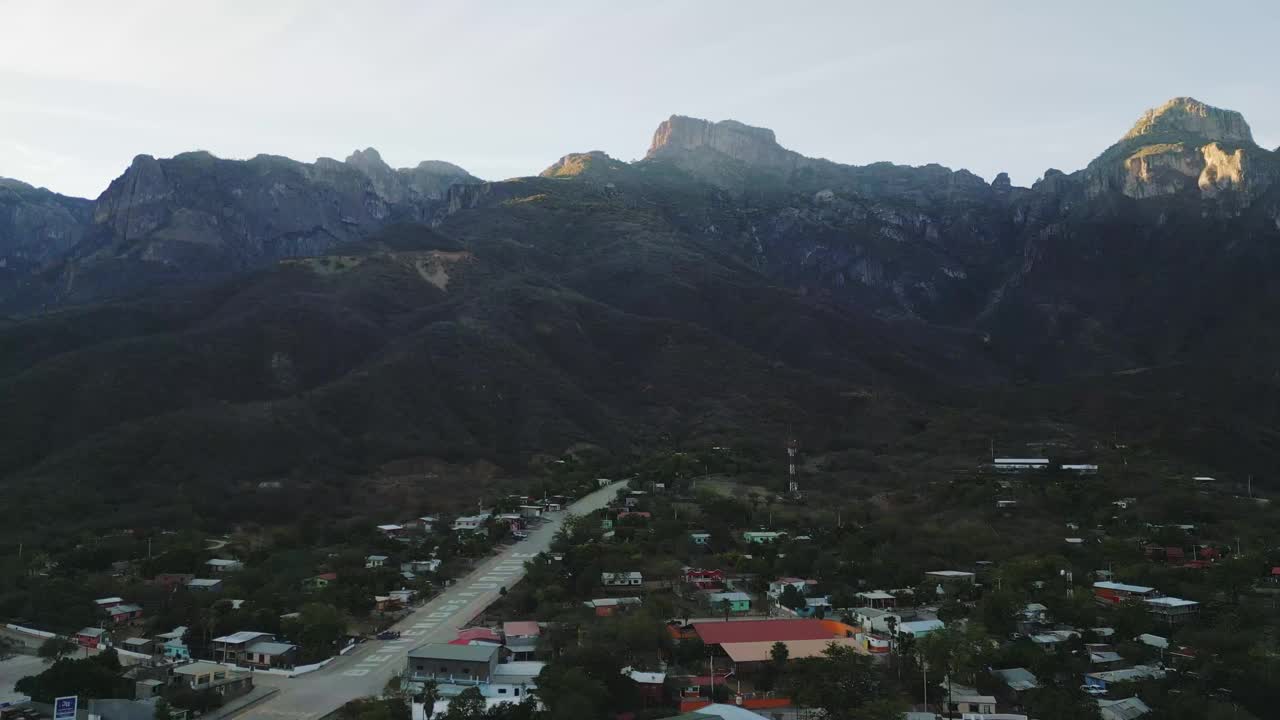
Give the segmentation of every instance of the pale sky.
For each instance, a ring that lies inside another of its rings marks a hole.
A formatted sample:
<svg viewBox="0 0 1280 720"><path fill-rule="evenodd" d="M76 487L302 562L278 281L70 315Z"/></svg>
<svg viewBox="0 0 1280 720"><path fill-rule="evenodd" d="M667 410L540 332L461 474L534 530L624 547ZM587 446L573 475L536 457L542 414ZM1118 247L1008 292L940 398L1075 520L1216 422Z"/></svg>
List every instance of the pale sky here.
<svg viewBox="0 0 1280 720"><path fill-rule="evenodd" d="M991 178L1004 169L1017 184L1030 184L1048 167L1077 170L1126 131L1145 109L1182 94L1243 112L1264 147L1280 146L1279 2L891 2L619 1L458 2L270 0L201 2L0 0L0 174L73 195L96 197L139 153L165 157L196 148L235 159L266 152L308 161L373 145L393 167L430 159L449 160L488 180L534 174L568 152L600 149L626 161L643 156L657 123L674 113L771 127L783 146L853 165L885 160L914 165L936 162Z"/></svg>

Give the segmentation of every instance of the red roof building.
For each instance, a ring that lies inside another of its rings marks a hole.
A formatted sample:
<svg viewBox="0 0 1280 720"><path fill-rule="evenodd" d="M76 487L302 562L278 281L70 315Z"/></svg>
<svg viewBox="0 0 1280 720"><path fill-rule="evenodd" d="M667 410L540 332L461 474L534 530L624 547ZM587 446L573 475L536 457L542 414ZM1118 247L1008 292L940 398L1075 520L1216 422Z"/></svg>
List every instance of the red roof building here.
<svg viewBox="0 0 1280 720"><path fill-rule="evenodd" d="M711 645L746 642L769 642L799 640L833 639L834 635L820 620L808 619L777 619L775 620L762 620L694 623L692 627L704 644Z"/></svg>

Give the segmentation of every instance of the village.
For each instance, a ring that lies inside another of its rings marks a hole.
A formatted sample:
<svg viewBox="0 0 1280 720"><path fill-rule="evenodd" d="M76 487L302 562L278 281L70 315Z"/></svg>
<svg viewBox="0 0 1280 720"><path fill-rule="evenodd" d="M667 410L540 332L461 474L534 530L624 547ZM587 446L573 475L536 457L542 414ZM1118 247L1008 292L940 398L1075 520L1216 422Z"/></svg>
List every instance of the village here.
<svg viewBox="0 0 1280 720"><path fill-rule="evenodd" d="M850 507L799 492L794 471L779 489L649 465L623 483L573 472L556 495L507 495L472 513L389 517L326 545L292 538L164 537L143 561L109 561L84 589L113 588L117 594L82 595L72 613L56 605L62 623L9 622L1 635L30 677L15 676L0 703L3 718L39 718L53 697L90 690L103 720L165 717L236 717L286 682L300 681L367 643L382 643L405 654L377 697L355 700L346 717L371 703L401 704L416 719L525 717L536 708L548 717L685 718L792 718L848 706L867 718L1016 720L1097 717L1107 720L1171 717L1179 693L1198 692L1205 708L1241 708L1219 670L1231 652L1257 652L1256 644L1208 628L1235 628L1244 616L1274 623L1272 597L1280 592L1280 561L1260 541L1221 536L1213 506L1238 501L1232 493L1210 492L1204 475L1178 481L1177 491L1202 505L1191 517L1173 517L1165 501L1104 486L1097 464L1056 464L1041 458L994 458L977 476L935 488L935 497L889 497L925 517L947 511L987 527L1012 527L1063 492L1073 497L1055 527L1035 518L1036 529L1012 545L969 526L887 525L868 506ZM422 643L412 614L495 550L527 538L554 517L558 526L548 548L524 560L524 576L448 636ZM586 514L564 512L585 493L619 487L609 504ZM1249 504L1259 525L1271 516L1267 502ZM832 690L830 677L860 678L842 693Z"/></svg>

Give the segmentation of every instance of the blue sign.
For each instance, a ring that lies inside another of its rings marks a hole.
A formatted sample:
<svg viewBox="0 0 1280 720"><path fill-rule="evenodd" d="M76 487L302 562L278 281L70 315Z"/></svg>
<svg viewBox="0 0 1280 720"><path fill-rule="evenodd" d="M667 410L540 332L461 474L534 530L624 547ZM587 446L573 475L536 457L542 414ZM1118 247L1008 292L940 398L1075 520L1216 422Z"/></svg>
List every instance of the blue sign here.
<svg viewBox="0 0 1280 720"><path fill-rule="evenodd" d="M55 699L53 720L75 720L77 712L78 702L78 696L69 696L67 697L60 697Z"/></svg>

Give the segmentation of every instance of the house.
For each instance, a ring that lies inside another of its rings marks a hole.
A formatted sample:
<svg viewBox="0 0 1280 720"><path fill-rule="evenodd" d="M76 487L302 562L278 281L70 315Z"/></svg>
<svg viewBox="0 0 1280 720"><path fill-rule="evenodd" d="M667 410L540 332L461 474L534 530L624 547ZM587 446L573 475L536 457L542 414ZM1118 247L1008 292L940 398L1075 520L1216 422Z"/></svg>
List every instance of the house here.
<svg viewBox="0 0 1280 720"><path fill-rule="evenodd" d="M1116 700L1097 699L1101 720L1134 720L1150 713L1152 709L1136 696L1128 698Z"/></svg>
<svg viewBox="0 0 1280 720"><path fill-rule="evenodd" d="M238 664L245 658L249 644L260 641L275 641L275 636L269 633L252 631L240 631L230 635L214 638L210 644L214 662Z"/></svg>
<svg viewBox="0 0 1280 720"><path fill-rule="evenodd" d="M389 558L388 556L382 555L370 555L366 557L365 568L368 569L372 569L381 568L385 566Z"/></svg>
<svg viewBox="0 0 1280 720"><path fill-rule="evenodd" d="M949 713L965 715L974 713L981 714L992 714L996 712L997 699L993 696L973 694L955 694L947 702Z"/></svg>
<svg viewBox="0 0 1280 720"><path fill-rule="evenodd" d="M1194 620L1198 614L1200 606L1198 602L1174 597L1157 597L1144 600L1151 615L1158 620L1170 625L1184 623Z"/></svg>
<svg viewBox="0 0 1280 720"><path fill-rule="evenodd" d="M1104 691L1109 690L1111 686L1121 683L1163 679L1166 673L1163 669L1151 666L1140 665L1132 668L1091 673L1085 675L1085 684L1090 687L1098 688Z"/></svg>
<svg viewBox="0 0 1280 720"><path fill-rule="evenodd" d="M631 587L643 585L643 577L641 573L632 571L619 573L605 572L601 573L601 584L607 587Z"/></svg>
<svg viewBox="0 0 1280 720"><path fill-rule="evenodd" d="M138 637L124 639L119 645L122 649L141 654L150 655L154 654L155 650L155 644L153 639Z"/></svg>
<svg viewBox="0 0 1280 720"><path fill-rule="evenodd" d="M181 637L176 638L167 639L160 648L162 656L167 660L178 662L183 662L190 661L192 658L190 650Z"/></svg>
<svg viewBox="0 0 1280 720"><path fill-rule="evenodd" d="M1100 581L1093 584L1095 603L1106 606L1114 606L1126 601L1158 596L1157 591L1153 588L1109 581Z"/></svg>
<svg viewBox="0 0 1280 720"><path fill-rule="evenodd" d="M797 609L787 609L793 614L799 617L809 618L810 617L826 617L830 612L832 607L828 597L811 597L805 599L805 606Z"/></svg>
<svg viewBox="0 0 1280 720"><path fill-rule="evenodd" d="M620 597L618 598L602 598L585 601L584 606L591 608L598 617L612 616L618 612L623 611L628 607L641 605L641 599L638 597Z"/></svg>
<svg viewBox="0 0 1280 720"><path fill-rule="evenodd" d="M990 671L1011 690L1015 693L1019 693L1039 687L1037 677L1031 672L1025 668L997 669Z"/></svg>
<svg viewBox="0 0 1280 720"><path fill-rule="evenodd" d="M544 511L544 506L540 505L527 504L519 506L520 516L527 519L533 519L540 518Z"/></svg>
<svg viewBox="0 0 1280 720"><path fill-rule="evenodd" d="M193 578L187 585L188 589L194 592L220 592L223 587L223 581L218 579Z"/></svg>
<svg viewBox="0 0 1280 720"><path fill-rule="evenodd" d="M162 573L154 576L151 581L153 584L172 590L178 587L187 586L196 577L192 574L182 573Z"/></svg>
<svg viewBox="0 0 1280 720"><path fill-rule="evenodd" d="M79 646L87 648L98 648L106 642L106 630L101 628L87 627L77 632L72 638Z"/></svg>
<svg viewBox="0 0 1280 720"><path fill-rule="evenodd" d="M205 563L212 573L224 573L238 571L244 568L241 561L215 558L209 560Z"/></svg>
<svg viewBox="0 0 1280 720"><path fill-rule="evenodd" d="M708 545L711 537L710 533L704 532L693 532L689 534L690 541L695 545L705 546Z"/></svg>
<svg viewBox="0 0 1280 720"><path fill-rule="evenodd" d="M996 500L995 505L996 509L1012 509L1018 505L1018 500L1005 499L1007 500Z"/></svg>
<svg viewBox="0 0 1280 720"><path fill-rule="evenodd" d="M205 662L197 662L175 667L173 671L175 683L190 689L200 691L208 690L216 693L222 697L224 701L247 694L253 687L253 676L249 673L233 670L221 665Z"/></svg>
<svg viewBox="0 0 1280 720"><path fill-rule="evenodd" d="M428 533L432 532L439 521L439 515L426 515L418 518L413 522L414 527L419 531L424 533Z"/></svg>
<svg viewBox="0 0 1280 720"><path fill-rule="evenodd" d="M518 659L529 658L536 651L540 636L540 625L534 621L508 621L503 624L502 635L506 648Z"/></svg>
<svg viewBox="0 0 1280 720"><path fill-rule="evenodd" d="M618 513L616 517L620 523L625 518L631 518L643 520L652 520L652 514L648 511L639 511L623 510Z"/></svg>
<svg viewBox="0 0 1280 720"><path fill-rule="evenodd" d="M1073 630L1055 630L1036 634L1029 636L1032 642L1046 651L1051 650L1059 644L1064 643L1074 637L1078 637L1079 633Z"/></svg>
<svg viewBox="0 0 1280 720"><path fill-rule="evenodd" d="M621 669L621 674L626 676L635 683L641 703L645 706L654 705L661 705L666 702L665 683L667 674L660 672L649 672L639 671L628 666Z"/></svg>
<svg viewBox="0 0 1280 720"><path fill-rule="evenodd" d="M1028 603L1021 612L1022 619L1028 623L1043 624L1048 621L1048 609L1045 605L1038 603Z"/></svg>
<svg viewBox="0 0 1280 720"><path fill-rule="evenodd" d="M487 683L496 670L500 647L492 645L457 645L445 643L428 643L409 651L405 674L409 680L420 682L430 680L454 684L474 684Z"/></svg>
<svg viewBox="0 0 1280 720"><path fill-rule="evenodd" d="M112 606L105 611L113 624L123 624L143 616L143 609L139 605L127 603L117 604Z"/></svg>
<svg viewBox="0 0 1280 720"><path fill-rule="evenodd" d="M463 532L467 533L482 532L485 530L485 525L491 514L486 512L468 516L461 516L456 518L452 526L452 530L456 532Z"/></svg>
<svg viewBox="0 0 1280 720"><path fill-rule="evenodd" d="M387 595L375 595L373 599L374 601L374 611L382 613L397 611L403 609L403 603L400 599Z"/></svg>
<svg viewBox="0 0 1280 720"><path fill-rule="evenodd" d="M888 634L892 634L903 621L903 615L889 609L855 608L850 613L853 624L858 625L868 632L878 632Z"/></svg>
<svg viewBox="0 0 1280 720"><path fill-rule="evenodd" d="M783 532L765 531L745 531L742 535L743 540L748 544L765 544L779 541L787 534Z"/></svg>
<svg viewBox="0 0 1280 720"><path fill-rule="evenodd" d="M304 589L311 591L327 588L331 583L336 582L338 575L332 572L328 572L313 576L304 580L303 585Z"/></svg>
<svg viewBox="0 0 1280 720"><path fill-rule="evenodd" d="M723 571L719 570L707 570L696 568L685 568L682 576L684 581L701 590L717 589L723 587L725 579Z"/></svg>
<svg viewBox="0 0 1280 720"><path fill-rule="evenodd" d="M859 600L861 606L874 609L891 609L895 607L897 599L895 595L889 593L881 590L857 592L854 597Z"/></svg>
<svg viewBox="0 0 1280 720"><path fill-rule="evenodd" d="M387 538L398 538L405 530L404 526L397 524L384 524L376 526L376 529Z"/></svg>
<svg viewBox="0 0 1280 720"><path fill-rule="evenodd" d="M255 668L291 668L296 665L298 654L298 647L290 643L282 642L271 639L260 639L248 645L241 663Z"/></svg>
<svg viewBox="0 0 1280 720"><path fill-rule="evenodd" d="M712 609L717 612L724 612L725 604L728 603L729 612L740 613L749 611L751 607L751 598L748 594L741 592L717 592L707 594L707 599Z"/></svg>
<svg viewBox="0 0 1280 720"><path fill-rule="evenodd" d="M816 581L792 577L785 577L771 581L767 590L767 594L769 598L776 601L783 595L787 587L792 587L803 595L807 593L809 586L816 584Z"/></svg>

